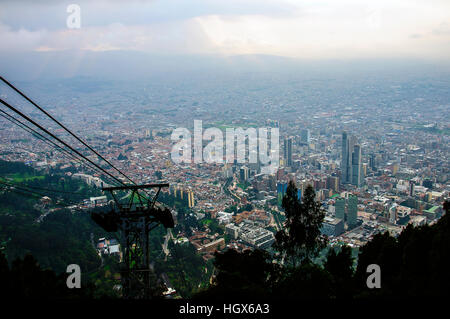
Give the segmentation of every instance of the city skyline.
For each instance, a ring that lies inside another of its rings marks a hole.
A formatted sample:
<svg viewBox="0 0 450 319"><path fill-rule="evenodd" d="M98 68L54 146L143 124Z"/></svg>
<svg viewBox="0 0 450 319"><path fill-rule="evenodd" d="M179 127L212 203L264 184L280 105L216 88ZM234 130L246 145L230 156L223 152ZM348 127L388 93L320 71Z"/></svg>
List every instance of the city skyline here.
<svg viewBox="0 0 450 319"><path fill-rule="evenodd" d="M319 297L331 300L448 294L449 275L450 127L447 118L450 108L450 2L441 0L356 1L236 0L131 0L126 3L113 0L67 2L57 0L0 2L0 240L0 294L24 297L64 298L78 294L76 298L171 299L243 295L284 300ZM28 271L42 275L28 287Z"/></svg>

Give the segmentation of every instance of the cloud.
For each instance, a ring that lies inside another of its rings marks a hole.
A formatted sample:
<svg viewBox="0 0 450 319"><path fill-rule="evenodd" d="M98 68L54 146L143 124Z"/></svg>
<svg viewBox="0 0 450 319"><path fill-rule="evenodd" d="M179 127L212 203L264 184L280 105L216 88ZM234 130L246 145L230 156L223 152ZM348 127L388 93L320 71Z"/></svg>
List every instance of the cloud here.
<svg viewBox="0 0 450 319"><path fill-rule="evenodd" d="M435 35L440 36L449 36L450 34L450 24L446 22L443 22L434 29L433 29L432 33Z"/></svg>
<svg viewBox="0 0 450 319"><path fill-rule="evenodd" d="M2 36L1 51L36 51L40 52L74 50L91 51L97 51L128 50L161 53L200 53L213 50L202 30L195 21L188 20L180 23L168 23L148 25L128 26L117 23L106 26L96 27L85 27L78 29L66 29L54 31L43 30L35 31L20 30L12 32L8 27L0 26L0 32Z"/></svg>
<svg viewBox="0 0 450 319"><path fill-rule="evenodd" d="M295 14L297 7L283 1L261 0L154 0L147 1L143 0L129 0L125 2L120 0L99 0L93 1L89 0L37 1L5 1L0 2L0 21L14 29L25 28L33 30L38 29L59 29L65 27L65 21L68 15L66 9L68 5L74 3L80 6L82 14L83 25L87 27L96 26L103 26L118 23L125 25L140 25L192 19L198 16L218 14L219 15L228 15L257 14L273 16L289 16Z"/></svg>
<svg viewBox="0 0 450 319"><path fill-rule="evenodd" d="M34 50L38 46L39 46L42 40L43 39L48 36L48 31L44 29L36 31L31 31L22 28L18 30L14 31L8 26L0 24L0 37L2 40L0 46L1 51L30 51Z"/></svg>
<svg viewBox="0 0 450 319"><path fill-rule="evenodd" d="M418 39L422 37L424 37L420 34L411 34L409 37L413 39Z"/></svg>
<svg viewBox="0 0 450 319"><path fill-rule="evenodd" d="M320 59L325 58L373 58L382 57L449 58L450 47L448 42L439 40L430 36L434 23L434 19L440 17L432 10L426 10L422 8L422 14L418 19L416 8L397 7L373 7L356 4L326 6L312 6L299 17L272 17L257 15L245 15L231 18L218 15L200 17L196 18L213 44L221 51L228 54L246 54L259 53L281 55L294 57ZM411 34L422 35L420 42L414 41L417 36L411 38Z"/></svg>
<svg viewBox="0 0 450 319"><path fill-rule="evenodd" d="M86 1L4 1L0 5L0 50L4 52L33 51L62 51L66 50L99 51L129 50L162 53L175 53L268 54L305 58L353 58L396 57L450 58L450 45L447 36L450 32L450 3L445 1L405 0L394 1L382 0L376 2L359 0L343 0L338 2L330 0L319 1L273 0L155 0L151 1L135 0L124 2L116 0ZM82 27L78 30L67 29L66 24L67 13L65 9L72 2L81 5Z"/></svg>

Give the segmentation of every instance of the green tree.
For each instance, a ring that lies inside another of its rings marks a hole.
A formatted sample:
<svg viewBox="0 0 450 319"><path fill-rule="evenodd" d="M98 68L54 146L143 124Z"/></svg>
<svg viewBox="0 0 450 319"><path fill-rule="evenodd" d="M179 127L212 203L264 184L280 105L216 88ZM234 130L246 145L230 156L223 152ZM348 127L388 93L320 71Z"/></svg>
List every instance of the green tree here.
<svg viewBox="0 0 450 319"><path fill-rule="evenodd" d="M449 296L450 275L448 270L450 266L450 216L448 212L448 203L444 203L444 208L446 212L436 224L416 227L408 225L396 239L387 232L377 235L360 249L358 260L358 265L355 276L356 292L360 297L404 297ZM381 289L367 289L366 282L367 274L366 269L369 264L376 264L380 266L382 282Z"/></svg>
<svg viewBox="0 0 450 319"><path fill-rule="evenodd" d="M69 289L66 284L67 274L63 273L57 276L52 270L46 269L42 269L36 260L32 255L28 254L22 259L18 258L12 262L10 269L3 254L0 251L0 296L7 300L34 299L83 299L92 298L95 287L91 282L82 281L81 289Z"/></svg>
<svg viewBox="0 0 450 319"><path fill-rule="evenodd" d="M329 298L332 296L331 281L330 275L320 266L309 261L305 261L296 268L292 268L288 271L286 276L283 276L277 280L273 286L274 292L273 294L275 298L286 299L294 299Z"/></svg>
<svg viewBox="0 0 450 319"><path fill-rule="evenodd" d="M274 267L271 261L271 257L267 252L257 249L252 251L247 249L243 252L238 252L232 248L222 253L216 252L215 257L214 264L217 274L215 278L213 286L207 290L197 294L196 297L201 298L222 299L228 296L233 298L263 297L271 297L270 280L274 273Z"/></svg>
<svg viewBox="0 0 450 319"><path fill-rule="evenodd" d="M332 283L332 294L338 298L348 298L352 296L353 292L353 275L354 271L353 266L354 259L352 256L352 251L350 247L346 245L341 247L339 253L332 247L328 252L327 259L324 265L325 269L330 274Z"/></svg>
<svg viewBox="0 0 450 319"><path fill-rule="evenodd" d="M325 212L320 203L315 200L315 193L312 187L308 185L301 202L298 198L298 190L294 182L290 180L285 196L283 197L282 206L284 210L286 218L283 229L277 232L274 247L280 254L280 256L284 261L284 263L294 268L303 262L310 260L317 255L319 251L325 247L327 241L325 236L321 235L320 229L325 216Z"/></svg>

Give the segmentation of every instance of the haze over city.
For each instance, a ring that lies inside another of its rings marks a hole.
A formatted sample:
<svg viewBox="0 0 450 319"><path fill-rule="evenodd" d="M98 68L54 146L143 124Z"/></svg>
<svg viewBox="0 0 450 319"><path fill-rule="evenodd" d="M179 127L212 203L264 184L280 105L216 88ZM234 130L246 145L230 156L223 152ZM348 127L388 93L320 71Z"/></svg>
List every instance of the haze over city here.
<svg viewBox="0 0 450 319"><path fill-rule="evenodd" d="M141 64L145 70L151 71L161 58L167 66L190 64L201 67L211 64L225 68L234 64L233 56L249 55L256 67L276 69L269 61L251 57L261 55L293 58L310 63L316 61L388 60L443 64L448 68L450 52L450 4L446 0L384 1L296 1L292 0L274 1L270 0L208 1L171 0L167 1L143 1L133 0L125 3L118 1L78 1L81 11L81 28L71 30L66 26L68 1L2 1L0 16L0 26L2 69L16 77L37 77L48 74L66 77L83 74L91 74L90 68L98 64L96 71L104 71L114 65L121 70ZM26 73L18 64L26 65Z"/></svg>
<svg viewBox="0 0 450 319"><path fill-rule="evenodd" d="M0 3L0 275L8 284L0 287L0 298L19 282L23 283L10 296L57 298L187 299L231 296L286 299L321 298L423 297L448 295L449 192L450 30L450 1L440 0L357 1L235 0L179 0L19 1L5 0ZM68 265L78 265L84 282L78 296L62 282ZM20 263L32 265L37 273L48 269L56 275L28 288ZM238 160L232 147L242 136L244 160ZM268 167L260 156L276 156ZM176 309L188 314L188 305ZM263 129L271 133L262 139ZM134 285L133 276L143 285Z"/></svg>

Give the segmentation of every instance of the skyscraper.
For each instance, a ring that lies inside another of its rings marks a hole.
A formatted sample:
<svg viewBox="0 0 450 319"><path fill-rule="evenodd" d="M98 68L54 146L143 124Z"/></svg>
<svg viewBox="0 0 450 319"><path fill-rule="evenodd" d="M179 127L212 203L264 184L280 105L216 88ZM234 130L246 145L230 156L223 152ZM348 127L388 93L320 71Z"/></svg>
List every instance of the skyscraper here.
<svg viewBox="0 0 450 319"><path fill-rule="evenodd" d="M327 182L326 187L329 189L331 189L337 193L338 191L339 193L339 178L335 176L330 176L328 177L327 178Z"/></svg>
<svg viewBox="0 0 450 319"><path fill-rule="evenodd" d="M310 130L308 129L305 129L301 130L301 142L305 144L309 144L310 142Z"/></svg>
<svg viewBox="0 0 450 319"><path fill-rule="evenodd" d="M356 186L359 187L361 186L361 180L362 182L361 175L362 168L361 157L361 149L360 145L355 145L354 148L352 155L352 173L351 177L352 177L351 183Z"/></svg>
<svg viewBox="0 0 450 319"><path fill-rule="evenodd" d="M289 138L285 138L284 141L284 152L285 166L291 167L292 165L292 139L291 137Z"/></svg>
<svg viewBox="0 0 450 319"><path fill-rule="evenodd" d="M187 199L188 207L190 208L194 207L195 203L194 196L194 194L192 190L189 190L187 193L188 197L187 195Z"/></svg>
<svg viewBox="0 0 450 319"><path fill-rule="evenodd" d="M342 135L342 144L341 167L341 180L343 184L352 184L361 187L363 180L362 167L362 163L361 146L357 142L355 136L348 136L345 130Z"/></svg>
<svg viewBox="0 0 450 319"><path fill-rule="evenodd" d="M343 198L338 197L335 201L335 217L344 221L345 219L345 199Z"/></svg>
<svg viewBox="0 0 450 319"><path fill-rule="evenodd" d="M240 169L240 181L243 182L247 181L249 177L249 168L245 166L242 166Z"/></svg>
<svg viewBox="0 0 450 319"><path fill-rule="evenodd" d="M353 227L356 225L357 221L357 207L358 199L356 195L350 194L349 193L348 200L348 213L347 218L348 216L347 222L349 226L349 227Z"/></svg>
<svg viewBox="0 0 450 319"><path fill-rule="evenodd" d="M413 197L415 194L415 183L412 181L410 181L409 195Z"/></svg>
<svg viewBox="0 0 450 319"><path fill-rule="evenodd" d="M344 131L342 134L342 146L341 165L341 169L342 173L341 180L343 184L348 183L350 182L349 161L349 142L348 137L346 132Z"/></svg>
<svg viewBox="0 0 450 319"><path fill-rule="evenodd" d="M375 154L372 153L370 156L369 163L369 167L370 165L371 170L375 172L376 170L376 161Z"/></svg>

